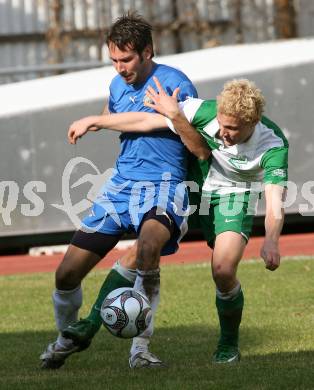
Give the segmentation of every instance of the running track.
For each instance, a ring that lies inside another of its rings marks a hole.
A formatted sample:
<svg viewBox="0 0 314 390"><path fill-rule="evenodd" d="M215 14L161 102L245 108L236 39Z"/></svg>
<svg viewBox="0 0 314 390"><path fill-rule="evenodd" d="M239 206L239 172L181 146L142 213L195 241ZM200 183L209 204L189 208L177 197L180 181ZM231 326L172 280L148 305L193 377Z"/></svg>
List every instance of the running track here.
<svg viewBox="0 0 314 390"><path fill-rule="evenodd" d="M0 275L5 275L25 273L47 272L51 272L55 271L63 256L62 254L47 256L30 256L26 255L10 256L6 256L0 257ZM180 245L179 251L175 254L170 256L162 257L161 264L176 264L199 263L209 260L210 254L210 250L207 246L204 241L197 241L195 242L185 242ZM283 235L280 240L280 248L282 256L314 256L314 232L305 234ZM263 241L263 237L256 237L250 239L249 243L245 251L244 259L258 258L261 245ZM101 269L111 267L115 260L122 256L127 251L114 249L109 255L96 266Z"/></svg>

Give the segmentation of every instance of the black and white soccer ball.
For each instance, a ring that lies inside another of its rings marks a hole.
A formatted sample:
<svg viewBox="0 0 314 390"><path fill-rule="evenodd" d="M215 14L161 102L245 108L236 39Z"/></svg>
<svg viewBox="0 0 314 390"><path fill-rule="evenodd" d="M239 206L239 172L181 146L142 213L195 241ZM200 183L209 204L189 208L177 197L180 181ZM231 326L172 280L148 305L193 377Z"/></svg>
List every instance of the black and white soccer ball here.
<svg viewBox="0 0 314 390"><path fill-rule="evenodd" d="M148 300L146 296L138 291L137 291L132 288L119 288L109 293L103 302L101 309L101 315L103 324L109 331L109 332L118 337L127 338L132 338L137 336L144 332L150 323L152 316L151 308Z"/></svg>

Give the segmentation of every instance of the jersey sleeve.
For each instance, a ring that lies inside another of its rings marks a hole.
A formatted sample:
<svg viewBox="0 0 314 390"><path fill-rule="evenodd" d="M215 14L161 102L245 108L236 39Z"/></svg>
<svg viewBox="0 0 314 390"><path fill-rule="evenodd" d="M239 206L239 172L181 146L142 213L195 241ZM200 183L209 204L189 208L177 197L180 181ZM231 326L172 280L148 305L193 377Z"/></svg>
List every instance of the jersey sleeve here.
<svg viewBox="0 0 314 390"><path fill-rule="evenodd" d="M110 113L117 113L117 109L115 107L117 99L118 101L119 99L119 94L121 89L119 76L117 74L112 80L109 86L109 92L108 105L108 109Z"/></svg>
<svg viewBox="0 0 314 390"><path fill-rule="evenodd" d="M288 147L277 147L269 150L264 154L261 160L261 166L264 170L264 177L263 181L267 184L277 184L285 186L288 179Z"/></svg>
<svg viewBox="0 0 314 390"><path fill-rule="evenodd" d="M116 113L113 107L114 103L112 98L110 95L108 102L108 109L110 113Z"/></svg>
<svg viewBox="0 0 314 390"><path fill-rule="evenodd" d="M110 85L109 89L110 93L108 101L108 109L110 113L116 113L116 110L114 108L114 100L112 90L112 86Z"/></svg>
<svg viewBox="0 0 314 390"><path fill-rule="evenodd" d="M182 102L179 102L179 107L189 122L190 123L192 123L195 115L201 105L203 101L202 99L190 98ZM173 125L172 121L168 118L166 118L167 126L175 133L177 133Z"/></svg>
<svg viewBox="0 0 314 390"><path fill-rule="evenodd" d="M208 145L211 150L218 149L219 145L209 133L206 129L211 122L216 119L217 115L217 107L216 100L204 100L197 110L195 114L191 123L194 127L204 138Z"/></svg>

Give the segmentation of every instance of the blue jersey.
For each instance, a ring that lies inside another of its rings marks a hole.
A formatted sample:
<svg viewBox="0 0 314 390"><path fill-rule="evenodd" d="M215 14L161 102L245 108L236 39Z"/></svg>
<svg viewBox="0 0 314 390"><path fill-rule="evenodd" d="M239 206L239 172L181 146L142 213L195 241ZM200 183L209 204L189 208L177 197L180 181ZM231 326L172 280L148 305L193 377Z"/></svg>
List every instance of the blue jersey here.
<svg viewBox="0 0 314 390"><path fill-rule="evenodd" d="M146 180L153 182L160 182L162 179L162 174L166 172L170 172L172 180L181 182L185 180L187 169L187 152L179 137L170 131L158 131L146 134L130 132L124 133L120 136L121 146L120 153L116 163L116 167L118 174L121 178L135 180L135 181ZM156 88L153 77L156 76L167 93L171 96L176 87L181 88L178 97L181 102L188 97L197 97L197 92L191 81L187 77L184 73L174 68L161 64L154 64L152 71L146 81L141 84L131 85L126 84L122 77L118 75L114 78L110 86L109 109L110 113L131 112L143 111L148 112L154 112L154 110L144 106L144 101L146 89L150 85Z"/></svg>

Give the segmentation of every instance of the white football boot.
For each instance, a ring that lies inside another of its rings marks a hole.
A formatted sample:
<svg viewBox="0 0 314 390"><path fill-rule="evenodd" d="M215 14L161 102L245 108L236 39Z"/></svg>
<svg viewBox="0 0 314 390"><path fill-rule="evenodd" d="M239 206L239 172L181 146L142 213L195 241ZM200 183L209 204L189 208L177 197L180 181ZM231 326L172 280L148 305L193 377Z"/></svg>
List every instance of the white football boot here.
<svg viewBox="0 0 314 390"><path fill-rule="evenodd" d="M133 338L133 344L130 352L129 363L129 367L133 369L140 368L151 368L166 367L166 365L157 357L148 350L149 339L140 337Z"/></svg>

